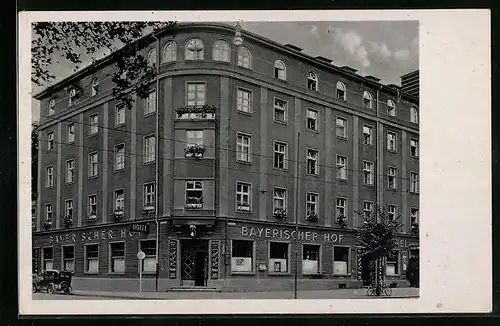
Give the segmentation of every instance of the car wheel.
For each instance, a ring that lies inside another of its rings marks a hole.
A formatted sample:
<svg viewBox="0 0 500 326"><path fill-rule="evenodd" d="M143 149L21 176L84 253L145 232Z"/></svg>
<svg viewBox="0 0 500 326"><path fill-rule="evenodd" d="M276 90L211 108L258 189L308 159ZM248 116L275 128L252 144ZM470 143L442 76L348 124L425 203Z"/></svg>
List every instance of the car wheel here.
<svg viewBox="0 0 500 326"><path fill-rule="evenodd" d="M55 287L53 283L50 283L47 287L47 293L49 294L53 294L55 291Z"/></svg>

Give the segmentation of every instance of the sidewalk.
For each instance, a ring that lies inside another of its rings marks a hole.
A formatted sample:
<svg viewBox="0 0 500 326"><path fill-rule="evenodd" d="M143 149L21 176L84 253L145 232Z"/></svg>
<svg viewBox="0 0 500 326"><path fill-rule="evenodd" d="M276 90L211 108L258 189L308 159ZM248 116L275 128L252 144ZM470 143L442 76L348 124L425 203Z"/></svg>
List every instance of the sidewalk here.
<svg viewBox="0 0 500 326"><path fill-rule="evenodd" d="M135 300L139 299L154 300L173 300L196 299L293 299L293 291L248 292L141 292L116 292L94 291L74 290L72 295L82 296L103 297L113 299L130 299ZM419 288L394 288L390 297L383 296L379 297L367 296L366 289L348 289L326 290L302 291L298 291L298 299L380 299L403 298L415 298L419 296Z"/></svg>

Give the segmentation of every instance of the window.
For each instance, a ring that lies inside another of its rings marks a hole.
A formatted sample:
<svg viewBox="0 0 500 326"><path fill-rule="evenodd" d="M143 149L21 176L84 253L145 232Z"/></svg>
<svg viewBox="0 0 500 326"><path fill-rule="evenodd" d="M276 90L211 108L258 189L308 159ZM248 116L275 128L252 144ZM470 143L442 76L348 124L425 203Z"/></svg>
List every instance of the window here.
<svg viewBox="0 0 500 326"><path fill-rule="evenodd" d="M119 242L117 243L110 243L110 272L113 273L125 273L125 243L123 242Z"/></svg>
<svg viewBox="0 0 500 326"><path fill-rule="evenodd" d="M143 187L143 210L148 211L154 211L155 209L155 184L153 183L145 183Z"/></svg>
<svg viewBox="0 0 500 326"><path fill-rule="evenodd" d="M75 260L75 247L73 246L65 246L62 248L63 254L63 270L67 271L74 272Z"/></svg>
<svg viewBox="0 0 500 326"><path fill-rule="evenodd" d="M287 202L287 193L286 189L280 188L274 188L273 191L273 214L276 215L282 214L280 215L286 216Z"/></svg>
<svg viewBox="0 0 500 326"><path fill-rule="evenodd" d="M204 48L203 43L200 39L196 38L193 38L188 41L186 46L185 53L185 60L203 60L204 58Z"/></svg>
<svg viewBox="0 0 500 326"><path fill-rule="evenodd" d="M98 116L97 114L93 114L89 116L89 126L90 124L89 130L89 134L92 135L97 134L98 132Z"/></svg>
<svg viewBox="0 0 500 326"><path fill-rule="evenodd" d="M217 61L221 61L228 62L230 61L230 55L229 57L230 52L228 43L227 42L222 40L219 40L214 42L213 47L213 60Z"/></svg>
<svg viewBox="0 0 500 326"><path fill-rule="evenodd" d="M145 136L144 139L144 163L148 163L156 161L155 160L156 153L155 152L155 137L156 136L153 135L149 136Z"/></svg>
<svg viewBox="0 0 500 326"><path fill-rule="evenodd" d="M154 90L150 92L149 92L146 98L144 111L144 115L152 114L152 113L156 112L156 91Z"/></svg>
<svg viewBox="0 0 500 326"><path fill-rule="evenodd" d="M341 99L345 101L346 99L346 88L345 84L339 81L336 85L336 98Z"/></svg>
<svg viewBox="0 0 500 326"><path fill-rule="evenodd" d="M307 88L310 90L317 91L318 89L318 78L315 72L311 71L307 73Z"/></svg>
<svg viewBox="0 0 500 326"><path fill-rule="evenodd" d="M254 241L238 240L232 240L231 249L231 272L244 272L248 273L253 272L253 265Z"/></svg>
<svg viewBox="0 0 500 326"><path fill-rule="evenodd" d="M95 96L99 94L99 80L97 77L93 79L91 83L91 96Z"/></svg>
<svg viewBox="0 0 500 326"><path fill-rule="evenodd" d="M388 205L388 216L390 220L394 221L396 218L397 211L397 207L394 205Z"/></svg>
<svg viewBox="0 0 500 326"><path fill-rule="evenodd" d="M311 216L317 216L318 212L318 194L311 193L307 193L306 196L306 212L308 217Z"/></svg>
<svg viewBox="0 0 500 326"><path fill-rule="evenodd" d="M337 169L337 178L343 180L347 180L347 157L343 156L337 155L336 159Z"/></svg>
<svg viewBox="0 0 500 326"><path fill-rule="evenodd" d="M394 167L388 167L388 188L393 190L397 188L397 169Z"/></svg>
<svg viewBox="0 0 500 326"><path fill-rule="evenodd" d="M399 252L394 250L387 256L386 269L386 275L389 276L394 276L399 274Z"/></svg>
<svg viewBox="0 0 500 326"><path fill-rule="evenodd" d="M75 98L76 100L76 89L73 88L69 90L68 105L68 106L72 106L74 103Z"/></svg>
<svg viewBox="0 0 500 326"><path fill-rule="evenodd" d="M410 192L414 193L418 193L419 191L419 178L418 173L414 172L410 172Z"/></svg>
<svg viewBox="0 0 500 326"><path fill-rule="evenodd" d="M418 116L418 112L416 108L415 107L411 107L410 112L410 122L418 124L418 120L419 120Z"/></svg>
<svg viewBox="0 0 500 326"><path fill-rule="evenodd" d="M396 151L397 143L396 145L397 136L395 133L389 132L387 134L387 147L389 151Z"/></svg>
<svg viewBox="0 0 500 326"><path fill-rule="evenodd" d="M288 273L288 268L289 244L287 243L273 242L269 242L269 269L270 273Z"/></svg>
<svg viewBox="0 0 500 326"><path fill-rule="evenodd" d="M114 170L116 171L123 170L125 167L125 145L123 144L119 144L115 146L115 159Z"/></svg>
<svg viewBox="0 0 500 326"><path fill-rule="evenodd" d="M418 224L419 222L419 209L415 208L411 208L410 211L410 225Z"/></svg>
<svg viewBox="0 0 500 326"><path fill-rule="evenodd" d="M73 200L66 200L65 203L65 217L69 217L69 218L73 217Z"/></svg>
<svg viewBox="0 0 500 326"><path fill-rule="evenodd" d="M274 168L281 169L287 169L288 157L288 145L285 143L280 142L276 141L274 144Z"/></svg>
<svg viewBox="0 0 500 326"><path fill-rule="evenodd" d="M115 122L115 126L117 126L125 124L125 106L122 104L116 106Z"/></svg>
<svg viewBox="0 0 500 326"><path fill-rule="evenodd" d="M336 214L337 218L343 217L347 217L347 199L345 198L337 197L336 200Z"/></svg>
<svg viewBox="0 0 500 326"><path fill-rule="evenodd" d="M238 161L247 162L251 162L251 137L246 135L240 134L238 132L237 137L237 143L236 160Z"/></svg>
<svg viewBox="0 0 500 326"><path fill-rule="evenodd" d="M249 69L251 69L251 55L249 50L245 47L239 47L238 49L237 64L238 66L243 67Z"/></svg>
<svg viewBox="0 0 500 326"><path fill-rule="evenodd" d="M373 179L374 165L373 163L364 161L363 164L363 170L364 184L367 185L373 185Z"/></svg>
<svg viewBox="0 0 500 326"><path fill-rule="evenodd" d="M75 160L73 159L71 159L66 162L66 183L69 184L74 182L75 170Z"/></svg>
<svg viewBox="0 0 500 326"><path fill-rule="evenodd" d="M45 219L46 221L50 221L52 220L53 212L52 208L52 204L46 204L45 206L45 210L46 214Z"/></svg>
<svg viewBox="0 0 500 326"><path fill-rule="evenodd" d="M346 138L347 138L347 121L346 119L337 117L336 120L336 133L337 137Z"/></svg>
<svg viewBox="0 0 500 326"><path fill-rule="evenodd" d="M194 146L199 145L197 146L203 145L203 130L187 130L186 132L187 142L188 146Z"/></svg>
<svg viewBox="0 0 500 326"><path fill-rule="evenodd" d="M205 83L188 83L187 86L187 105L190 106L201 106L205 105Z"/></svg>
<svg viewBox="0 0 500 326"><path fill-rule="evenodd" d="M318 245L314 245L304 244L302 247L302 256L303 254L302 263L302 274L305 275L318 274L320 271L320 251L321 247Z"/></svg>
<svg viewBox="0 0 500 326"><path fill-rule="evenodd" d="M89 177L96 177L98 174L98 153L96 152L89 154L89 173L88 171Z"/></svg>
<svg viewBox="0 0 500 326"><path fill-rule="evenodd" d="M279 99L274 98L274 120L280 122L286 122L287 120L287 102Z"/></svg>
<svg viewBox="0 0 500 326"><path fill-rule="evenodd" d="M48 142L48 146L47 148L49 151L54 149L54 133L52 132L48 132L47 135Z"/></svg>
<svg viewBox="0 0 500 326"><path fill-rule="evenodd" d="M410 138L410 155L413 157L418 157L419 155L419 147L418 140Z"/></svg>
<svg viewBox="0 0 500 326"><path fill-rule="evenodd" d="M276 60L274 66L274 77L279 79L282 80L286 80L286 67L283 61L279 60Z"/></svg>
<svg viewBox="0 0 500 326"><path fill-rule="evenodd" d="M85 245L85 273L92 274L98 274L99 270L99 245L97 244L91 244L89 245Z"/></svg>
<svg viewBox="0 0 500 326"><path fill-rule="evenodd" d="M48 166L46 169L46 187L50 188L53 187L53 166Z"/></svg>
<svg viewBox="0 0 500 326"><path fill-rule="evenodd" d="M333 266L333 274L336 275L348 275L349 273L349 247L345 247L335 246L333 248L333 261L334 259Z"/></svg>
<svg viewBox="0 0 500 326"><path fill-rule="evenodd" d="M248 113L252 113L252 93L249 91L239 88L237 90L237 109L238 111Z"/></svg>
<svg viewBox="0 0 500 326"><path fill-rule="evenodd" d="M236 210L239 211L246 212L250 212L251 210L251 185L246 183L238 182L237 181L236 188L236 206L237 204Z"/></svg>
<svg viewBox="0 0 500 326"><path fill-rule="evenodd" d="M363 209L365 218L368 218L373 210L373 202L368 201L364 201L363 205Z"/></svg>
<svg viewBox="0 0 500 326"><path fill-rule="evenodd" d="M42 256L43 260L42 265L43 271L52 270L53 270L53 248L42 248Z"/></svg>
<svg viewBox="0 0 500 326"><path fill-rule="evenodd" d="M203 181L186 181L186 202L185 207L188 209L195 209L202 208L203 206Z"/></svg>
<svg viewBox="0 0 500 326"><path fill-rule="evenodd" d="M307 173L310 174L315 175L319 175L318 163L318 159L319 153L317 150L309 149L307 149Z"/></svg>
<svg viewBox="0 0 500 326"><path fill-rule="evenodd" d="M373 141L373 128L369 126L364 125L363 128L363 141L365 145L372 145Z"/></svg>
<svg viewBox="0 0 500 326"><path fill-rule="evenodd" d="M156 65L157 59L156 53L156 49L152 48L154 49L149 50L148 54L147 55L147 60L148 66L152 67Z"/></svg>
<svg viewBox="0 0 500 326"><path fill-rule="evenodd" d="M69 143L73 143L75 140L75 128L74 124L69 124L67 127L67 142Z"/></svg>
<svg viewBox="0 0 500 326"><path fill-rule="evenodd" d="M364 91L363 96L363 106L369 109L373 108L372 107L372 96L368 91Z"/></svg>
<svg viewBox="0 0 500 326"><path fill-rule="evenodd" d="M56 100L52 99L49 101L48 114L49 116L54 114L55 110L55 101Z"/></svg>
<svg viewBox="0 0 500 326"><path fill-rule="evenodd" d="M124 210L124 190L122 189L118 189L120 190L115 190L114 195L114 207L115 213L118 212L123 212Z"/></svg>
<svg viewBox="0 0 500 326"><path fill-rule="evenodd" d="M91 217L95 217L97 214L97 195L90 195L89 197L88 216Z"/></svg>
<svg viewBox="0 0 500 326"><path fill-rule="evenodd" d="M166 43L163 49L163 62L166 63L170 62L174 62L176 61L177 51L177 46L175 42L171 41Z"/></svg>
<svg viewBox="0 0 500 326"><path fill-rule="evenodd" d="M393 102L390 98L387 102L387 114L390 116L396 116L396 110L394 100Z"/></svg>
<svg viewBox="0 0 500 326"><path fill-rule="evenodd" d="M145 253L145 258L142 260L141 265L142 272L150 273L154 273L156 270L156 240L146 240L140 242L140 250Z"/></svg>
<svg viewBox="0 0 500 326"><path fill-rule="evenodd" d="M306 127L308 130L317 131L318 131L318 111L310 109L307 109L307 114Z"/></svg>

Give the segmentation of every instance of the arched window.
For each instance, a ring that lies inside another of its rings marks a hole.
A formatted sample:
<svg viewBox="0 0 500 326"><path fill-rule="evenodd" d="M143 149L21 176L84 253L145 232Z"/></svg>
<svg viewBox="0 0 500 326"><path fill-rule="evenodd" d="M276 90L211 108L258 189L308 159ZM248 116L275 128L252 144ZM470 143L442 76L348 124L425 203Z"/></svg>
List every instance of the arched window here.
<svg viewBox="0 0 500 326"><path fill-rule="evenodd" d="M345 84L340 81L336 83L336 97L345 101L346 99L346 88Z"/></svg>
<svg viewBox="0 0 500 326"><path fill-rule="evenodd" d="M171 41L167 43L166 43L163 49L163 58L162 58L164 63L173 62L177 61L176 60L177 52L177 47L175 42Z"/></svg>
<svg viewBox="0 0 500 326"><path fill-rule="evenodd" d="M372 108L372 95L368 91L364 91L363 96L363 106L370 109Z"/></svg>
<svg viewBox="0 0 500 326"><path fill-rule="evenodd" d="M196 38L194 38L189 40L186 44L185 53L185 60L203 60L204 58L204 48L203 43L200 39Z"/></svg>
<svg viewBox="0 0 500 326"><path fill-rule="evenodd" d="M418 116L418 112L416 108L415 107L411 107L410 112L410 120L413 124L414 123L418 124L418 120L419 120Z"/></svg>
<svg viewBox="0 0 500 326"><path fill-rule="evenodd" d="M315 72L311 71L307 73L307 88L310 90L318 91L318 78Z"/></svg>
<svg viewBox="0 0 500 326"><path fill-rule="evenodd" d="M390 116L396 116L396 109L395 104L393 100L389 99L387 102L387 114Z"/></svg>
<svg viewBox="0 0 500 326"><path fill-rule="evenodd" d="M71 106L73 104L74 100L76 97L76 89L72 88L71 90L70 88L68 102L68 106Z"/></svg>
<svg viewBox="0 0 500 326"><path fill-rule="evenodd" d="M213 55L213 60L218 61L230 62L229 54L230 53L229 46L227 42L223 40L219 40L214 42L213 46L213 50L212 57Z"/></svg>
<svg viewBox="0 0 500 326"><path fill-rule="evenodd" d="M274 74L275 78L277 78L281 80L286 80L286 67L283 61L279 60L276 60L274 66Z"/></svg>
<svg viewBox="0 0 500 326"><path fill-rule="evenodd" d="M99 92L99 80L97 77L93 79L91 85L91 96L94 96L98 94Z"/></svg>
<svg viewBox="0 0 500 326"><path fill-rule="evenodd" d="M48 114L49 116L53 114L54 114L55 110L55 99L51 99L49 102Z"/></svg>
<svg viewBox="0 0 500 326"><path fill-rule="evenodd" d="M156 65L157 60L156 53L156 49L152 48L148 53L147 57L147 61L149 66L153 66Z"/></svg>
<svg viewBox="0 0 500 326"><path fill-rule="evenodd" d="M237 65L246 68L251 69L251 54L249 50L245 47L239 47L238 52Z"/></svg>

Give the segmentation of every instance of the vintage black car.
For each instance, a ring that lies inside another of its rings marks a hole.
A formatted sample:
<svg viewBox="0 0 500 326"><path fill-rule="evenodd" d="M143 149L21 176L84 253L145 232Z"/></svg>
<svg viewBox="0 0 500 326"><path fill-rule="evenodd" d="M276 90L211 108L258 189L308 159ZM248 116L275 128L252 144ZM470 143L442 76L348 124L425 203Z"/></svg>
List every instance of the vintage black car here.
<svg viewBox="0 0 500 326"><path fill-rule="evenodd" d="M50 294L57 292L62 292L68 294L70 294L72 290L71 285L72 273L67 271L47 270L33 277L33 291L38 292L45 291Z"/></svg>

